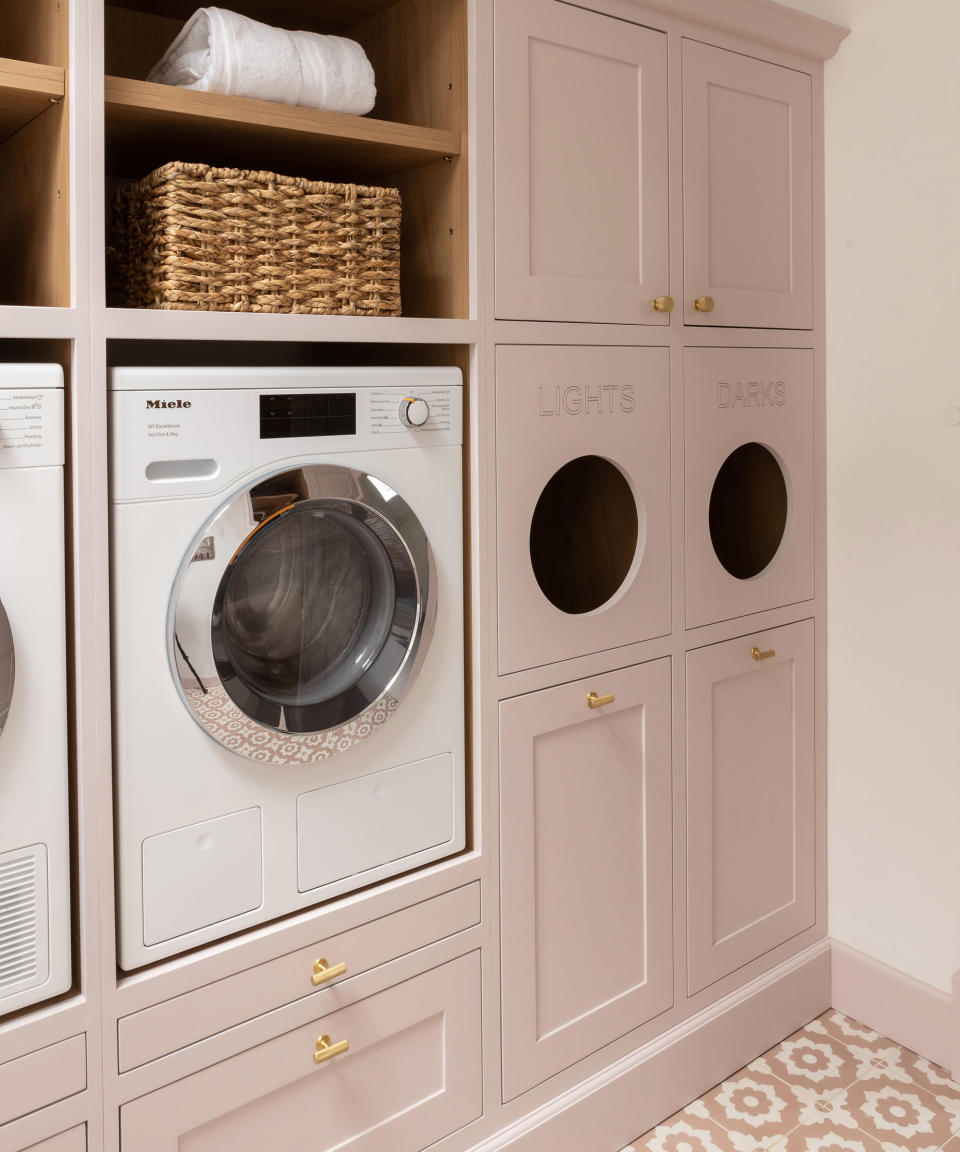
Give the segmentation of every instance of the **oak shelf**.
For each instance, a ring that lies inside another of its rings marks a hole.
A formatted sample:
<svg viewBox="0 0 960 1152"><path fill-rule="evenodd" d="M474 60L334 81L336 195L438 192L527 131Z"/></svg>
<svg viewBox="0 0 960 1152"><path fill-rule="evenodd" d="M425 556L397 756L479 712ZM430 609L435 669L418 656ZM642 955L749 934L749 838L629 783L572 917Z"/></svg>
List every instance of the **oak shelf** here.
<svg viewBox="0 0 960 1152"><path fill-rule="evenodd" d="M65 72L63 68L0 57L0 142L5 141L54 103L62 101L65 95Z"/></svg>
<svg viewBox="0 0 960 1152"><path fill-rule="evenodd" d="M460 133L191 90L108 75L105 80L106 126L109 170L140 175L164 163L175 160L260 169L268 167L287 175L325 179L325 175L369 177L402 171L461 154Z"/></svg>

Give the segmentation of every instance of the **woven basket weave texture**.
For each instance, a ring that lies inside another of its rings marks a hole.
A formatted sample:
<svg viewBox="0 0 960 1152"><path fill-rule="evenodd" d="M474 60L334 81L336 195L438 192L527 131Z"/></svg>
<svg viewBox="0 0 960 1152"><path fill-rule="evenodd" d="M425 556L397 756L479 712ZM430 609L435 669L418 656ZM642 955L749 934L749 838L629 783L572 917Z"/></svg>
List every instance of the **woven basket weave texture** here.
<svg viewBox="0 0 960 1152"><path fill-rule="evenodd" d="M281 175L174 162L119 190L114 201L112 275L115 302L121 306L166 309L400 316L400 196L397 189L312 181Z"/></svg>

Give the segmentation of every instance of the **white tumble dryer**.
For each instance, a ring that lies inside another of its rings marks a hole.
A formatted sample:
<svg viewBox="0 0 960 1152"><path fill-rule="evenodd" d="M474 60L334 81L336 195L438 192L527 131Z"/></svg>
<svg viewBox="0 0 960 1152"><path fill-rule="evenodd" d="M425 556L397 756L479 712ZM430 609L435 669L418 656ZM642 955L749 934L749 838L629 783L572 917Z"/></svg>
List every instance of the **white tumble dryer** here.
<svg viewBox="0 0 960 1152"><path fill-rule="evenodd" d="M59 365L0 364L0 1015L64 992L71 984L71 947L65 597L63 372Z"/></svg>
<svg viewBox="0 0 960 1152"><path fill-rule="evenodd" d="M461 377L457 369L123 369L112 373L112 534L117 868L120 965L130 969L458 852L465 843Z"/></svg>

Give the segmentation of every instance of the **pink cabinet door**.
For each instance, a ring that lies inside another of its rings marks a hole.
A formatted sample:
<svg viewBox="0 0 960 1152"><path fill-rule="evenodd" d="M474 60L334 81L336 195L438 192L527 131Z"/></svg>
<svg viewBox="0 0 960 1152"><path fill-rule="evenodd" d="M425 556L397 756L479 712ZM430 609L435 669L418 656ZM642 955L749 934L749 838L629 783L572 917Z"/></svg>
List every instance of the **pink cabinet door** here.
<svg viewBox="0 0 960 1152"><path fill-rule="evenodd" d="M667 1009L672 1003L672 869L670 727L671 707L670 660L664 659L504 701L500 707L503 1082L505 1100L513 1098ZM589 693L613 697L607 705L591 710L586 699Z"/></svg>
<svg viewBox="0 0 960 1152"><path fill-rule="evenodd" d="M667 178L667 59L665 34L553 0L496 0L495 15L496 315L505 319L667 324L668 314L654 310L654 298L669 293Z"/></svg>
<svg viewBox="0 0 960 1152"><path fill-rule="evenodd" d="M810 620L689 652L687 659L687 813L688 989L692 995L815 923L814 623Z"/></svg>
<svg viewBox="0 0 960 1152"><path fill-rule="evenodd" d="M638 642L669 633L671 625L670 414L669 351L663 348L504 346L497 348L497 498L499 670L504 674Z"/></svg>
<svg viewBox="0 0 960 1152"><path fill-rule="evenodd" d="M815 416L814 353L806 349L700 349L686 349L684 360L685 536L686 626L692 628L807 600L815 595L815 481L814 438Z"/></svg>
<svg viewBox="0 0 960 1152"><path fill-rule="evenodd" d="M813 327L812 92L810 75L686 39L683 44L684 322L720 326L809 329ZM696 310L694 300L712 296L716 305L711 313Z"/></svg>
<svg viewBox="0 0 960 1152"><path fill-rule="evenodd" d="M481 1115L480 954L475 951L277 1037L122 1106L121 1115L122 1152L261 1152L265 1149L309 1148L313 1152L417 1152ZM333 1045L347 1040L350 1048L317 1065L313 1058L322 1035Z"/></svg>

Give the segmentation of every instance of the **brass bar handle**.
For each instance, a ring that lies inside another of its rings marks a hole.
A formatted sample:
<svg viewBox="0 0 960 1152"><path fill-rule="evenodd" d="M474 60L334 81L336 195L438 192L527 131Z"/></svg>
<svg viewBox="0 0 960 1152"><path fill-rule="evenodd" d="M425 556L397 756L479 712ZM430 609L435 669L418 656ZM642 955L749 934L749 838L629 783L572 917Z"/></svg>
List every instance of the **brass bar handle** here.
<svg viewBox="0 0 960 1152"><path fill-rule="evenodd" d="M601 696L592 691L587 694L587 703L589 708L593 710L599 709L615 702L615 695L609 694Z"/></svg>
<svg viewBox="0 0 960 1152"><path fill-rule="evenodd" d="M330 966L326 958L319 958L314 962L311 982L315 988L347 972L347 964L343 962Z"/></svg>
<svg viewBox="0 0 960 1152"><path fill-rule="evenodd" d="M773 649L762 651L755 645L751 650L751 655L754 660L758 662L775 657L776 653Z"/></svg>
<svg viewBox="0 0 960 1152"><path fill-rule="evenodd" d="M653 302L653 307L656 312L669 314L674 310L675 306L674 298L668 295L663 295L655 298Z"/></svg>
<svg viewBox="0 0 960 1152"><path fill-rule="evenodd" d="M315 1051L313 1055L314 1064L319 1065L349 1050L349 1042L345 1040L333 1044L329 1035L324 1034L317 1038Z"/></svg>
<svg viewBox="0 0 960 1152"><path fill-rule="evenodd" d="M711 296L702 296L694 299L694 307L697 312L704 313L712 313L715 307L715 299Z"/></svg>

